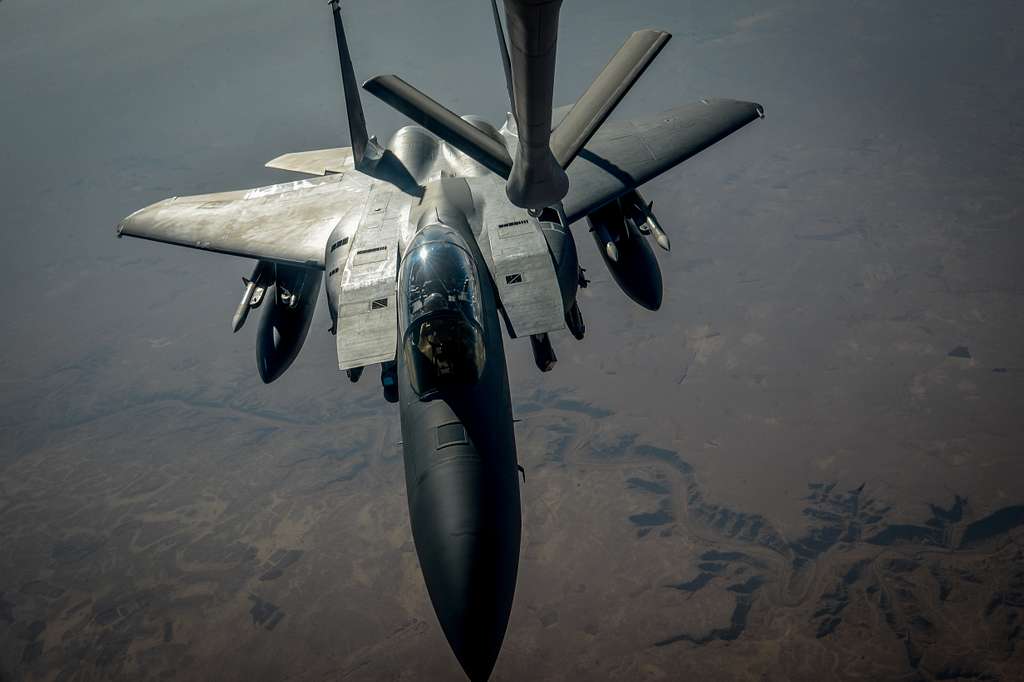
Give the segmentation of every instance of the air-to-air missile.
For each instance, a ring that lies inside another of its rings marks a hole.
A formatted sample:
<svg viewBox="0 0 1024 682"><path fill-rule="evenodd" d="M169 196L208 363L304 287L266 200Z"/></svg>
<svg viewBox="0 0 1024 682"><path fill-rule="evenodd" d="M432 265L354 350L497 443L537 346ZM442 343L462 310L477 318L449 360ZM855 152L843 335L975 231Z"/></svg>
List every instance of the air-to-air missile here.
<svg viewBox="0 0 1024 682"><path fill-rule="evenodd" d="M666 251L671 251L671 242L653 212L653 201L647 202L642 198L638 191L634 190L622 196L619 201L628 220L631 220L642 234L653 236L659 247Z"/></svg>

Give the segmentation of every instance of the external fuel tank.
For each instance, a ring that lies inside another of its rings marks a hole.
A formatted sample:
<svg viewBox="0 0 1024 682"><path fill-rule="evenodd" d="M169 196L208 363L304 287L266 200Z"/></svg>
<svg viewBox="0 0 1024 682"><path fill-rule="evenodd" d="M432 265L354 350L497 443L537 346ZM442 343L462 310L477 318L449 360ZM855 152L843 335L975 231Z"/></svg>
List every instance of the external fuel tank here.
<svg viewBox="0 0 1024 682"><path fill-rule="evenodd" d="M323 277L323 271L305 268L276 265L275 282L267 291L257 336L257 368L264 383L271 383L282 375L295 360L305 341L316 306Z"/></svg>
<svg viewBox="0 0 1024 682"><path fill-rule="evenodd" d="M626 220L621 206L618 201L612 201L587 216L598 250L613 279L627 296L646 309L654 311L660 308L663 292L662 276L657 260L647 240L630 221Z"/></svg>

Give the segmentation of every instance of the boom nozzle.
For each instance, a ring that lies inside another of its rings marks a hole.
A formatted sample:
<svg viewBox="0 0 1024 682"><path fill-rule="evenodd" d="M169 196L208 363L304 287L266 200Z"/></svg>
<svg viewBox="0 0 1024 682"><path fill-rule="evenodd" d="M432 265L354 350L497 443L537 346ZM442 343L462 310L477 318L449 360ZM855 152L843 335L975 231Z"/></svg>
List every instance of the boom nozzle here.
<svg viewBox="0 0 1024 682"><path fill-rule="evenodd" d="M538 209L558 203L568 193L569 179L550 148L553 89L559 13L562 0L504 0L509 42L509 57L513 105L519 140L518 150L506 188L507 196L512 203L523 208Z"/></svg>

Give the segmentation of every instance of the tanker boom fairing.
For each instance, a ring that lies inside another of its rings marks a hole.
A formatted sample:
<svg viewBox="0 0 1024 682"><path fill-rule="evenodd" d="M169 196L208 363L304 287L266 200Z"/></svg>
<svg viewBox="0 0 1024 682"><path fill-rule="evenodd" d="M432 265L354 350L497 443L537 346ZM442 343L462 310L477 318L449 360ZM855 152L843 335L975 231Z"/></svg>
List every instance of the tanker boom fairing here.
<svg viewBox="0 0 1024 682"><path fill-rule="evenodd" d="M231 322L237 332L253 308L263 307L257 335L257 366L264 382L277 380L293 362L304 343L323 282L339 366L354 383L370 365L379 365L384 399L399 404L407 493L413 536L428 592L443 631L465 673L475 681L489 678L505 634L516 583L521 525L518 463L501 326L511 338L529 337L538 369L549 372L557 362L551 335L566 330L580 340L586 331L576 292L586 285L571 226L586 220L603 261L622 290L641 306L655 311L662 303L662 277L648 237L667 252L670 241L638 187L763 115L757 103L710 99L629 121L608 120L610 114L670 39L667 33L647 29L633 34L564 117L552 110L554 67L561 0L503 0L504 14L491 2L511 111L500 128L474 116L459 116L394 74L372 77L362 87L414 120L382 144L368 134L338 0L331 1L351 146L285 154L266 165L305 174L305 179L255 189L167 199L133 213L119 225L118 234L244 257L257 261Z"/></svg>

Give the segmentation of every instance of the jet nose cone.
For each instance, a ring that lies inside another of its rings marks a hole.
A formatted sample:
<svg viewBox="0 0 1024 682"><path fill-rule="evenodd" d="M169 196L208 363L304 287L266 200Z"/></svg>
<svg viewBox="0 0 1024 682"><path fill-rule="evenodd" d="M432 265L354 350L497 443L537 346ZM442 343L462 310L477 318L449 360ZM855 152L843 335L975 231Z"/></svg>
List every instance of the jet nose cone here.
<svg viewBox="0 0 1024 682"><path fill-rule="evenodd" d="M476 618L468 617L446 629L446 637L468 679L474 682L482 682L488 680L493 669L502 644L507 619L497 627L486 618L478 625L473 622Z"/></svg>
<svg viewBox="0 0 1024 682"><path fill-rule="evenodd" d="M414 537L428 593L447 640L470 680L487 680L494 666L507 628L516 583L520 535L520 515L517 482L514 476L489 477L483 474L478 463L459 461L436 468L418 487L415 501L411 506Z"/></svg>
<svg viewBox="0 0 1024 682"><path fill-rule="evenodd" d="M475 681L488 679L498 657L507 627L515 583L515 560L502 562L499 550L475 534L459 537L449 537L446 556L423 565L424 575L435 610L446 637L456 657L469 679Z"/></svg>

